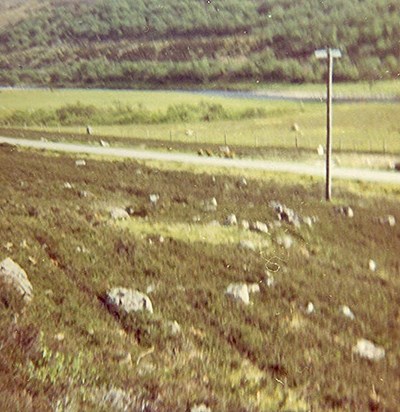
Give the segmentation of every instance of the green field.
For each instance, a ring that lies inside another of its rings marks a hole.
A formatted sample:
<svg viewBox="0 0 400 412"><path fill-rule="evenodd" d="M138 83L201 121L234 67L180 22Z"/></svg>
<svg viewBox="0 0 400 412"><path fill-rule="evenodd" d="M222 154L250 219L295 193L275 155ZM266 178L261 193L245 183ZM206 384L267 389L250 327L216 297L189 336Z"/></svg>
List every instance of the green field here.
<svg viewBox="0 0 400 412"><path fill-rule="evenodd" d="M52 410L89 411L132 410L185 411L204 403L213 411L335 411L396 410L398 403L399 338L400 322L398 302L399 278L399 225L379 224L378 219L390 214L399 222L399 187L352 182L350 192L347 184L338 182L333 203L322 202L323 180L252 172L246 173L247 185L243 185L239 175L226 170L168 170L129 160L102 161L86 157L86 166L76 167L76 157L21 150L3 144L0 148L0 182L2 190L0 205L0 262L8 256L24 268L33 286L34 299L24 311L19 295L3 285L0 289L0 409L6 411ZM112 314L104 303L105 292L118 285L148 292L154 308L153 316L138 313L127 316ZM284 203L302 217L316 216L316 224L297 227L284 221L276 225L277 215L268 204L272 199ZM231 282L259 283L260 292L252 294L250 306L229 298L224 292ZM271 230L266 234L253 232L238 226L226 227L221 224L231 212L241 219L266 222ZM385 349L385 357L377 362L362 358L352 349L362 337ZM131 215L123 222L110 219L110 208L130 206ZM355 217L347 218L334 210L339 205L351 205ZM204 201L215 197L219 203L215 211L204 211ZM356 317L352 321L341 313L341 305L348 305ZM257 250L239 248L240 239L253 241ZM170 321L177 321L182 331L174 336L168 327ZM293 245L286 250L279 240L289 235ZM377 271L368 270L369 258L377 262ZM150 204L149 194L159 194L158 204ZM308 302L312 302L316 311L307 314ZM275 284L267 286L272 274ZM119 399L119 410L112 399Z"/></svg>
<svg viewBox="0 0 400 412"><path fill-rule="evenodd" d="M27 118L36 112L56 110L79 102L83 105L92 105L108 113L107 119L96 124L94 119L76 121L71 125L37 124L32 120L25 127L29 129L54 132L54 138L60 132L86 134L86 124L92 124L95 136L113 136L119 138L121 142L126 138L207 144L224 144L241 146L299 148L316 150L317 146L325 143L325 102L280 101L210 96L187 92L143 91L76 90L3 90L0 94L0 120L19 110L18 127L23 123L24 113ZM384 153L400 154L400 127L398 121L400 110L400 103L372 102L359 103L334 103L334 131L333 146L335 150ZM147 113L166 113L170 107L182 105L199 105L203 103L220 105L228 116L232 115L232 119L206 121L192 120L169 121L123 124L112 124L118 118L118 107L144 108ZM337 91L349 94L366 94L366 83L358 85L337 85ZM287 92L303 93L316 91L318 86L288 87ZM372 87L383 91L397 87L397 82L381 82ZM263 112L253 118L237 118L239 113L259 109ZM298 124L299 131L293 131L293 124Z"/></svg>

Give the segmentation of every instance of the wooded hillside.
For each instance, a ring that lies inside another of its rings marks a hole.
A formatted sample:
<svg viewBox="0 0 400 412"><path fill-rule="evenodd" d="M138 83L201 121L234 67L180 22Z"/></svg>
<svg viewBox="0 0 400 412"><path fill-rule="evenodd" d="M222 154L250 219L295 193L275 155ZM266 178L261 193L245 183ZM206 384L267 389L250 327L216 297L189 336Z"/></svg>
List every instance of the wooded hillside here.
<svg viewBox="0 0 400 412"><path fill-rule="evenodd" d="M337 62L335 69L336 80L349 81L400 77L400 3L396 0L356 0L351 2L343 0L307 0L300 2L289 0L185 0L178 1L165 0L161 3L157 0L48 0L39 4L34 0L21 0L16 3L5 2L2 7L0 42L0 81L1 85L28 84L48 84L56 86L76 85L117 87L215 85L223 86L239 82L271 81L276 82L313 82L321 80L325 69L323 64L312 57L314 49L329 45L343 50L343 58Z"/></svg>

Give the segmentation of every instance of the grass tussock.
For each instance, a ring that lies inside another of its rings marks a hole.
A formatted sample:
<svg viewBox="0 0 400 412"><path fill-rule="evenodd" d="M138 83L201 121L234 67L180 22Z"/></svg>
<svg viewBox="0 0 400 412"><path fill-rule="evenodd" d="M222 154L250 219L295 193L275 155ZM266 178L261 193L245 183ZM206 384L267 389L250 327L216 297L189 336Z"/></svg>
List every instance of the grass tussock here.
<svg viewBox="0 0 400 412"><path fill-rule="evenodd" d="M133 410L185 411L202 402L215 411L336 410L396 410L398 402L400 318L399 305L400 237L399 226L379 225L377 218L391 213L400 223L398 200L383 193L367 196L341 186L336 189L334 204L321 203L322 186L318 181L294 182L289 180L249 178L247 186L239 185L237 176L168 170L147 167L132 161L104 161L88 159L85 167L77 167L73 157L19 151L4 145L0 149L0 259L10 257L26 270L34 289L34 301L20 310L15 295L1 287L0 295L0 410L108 410L114 407L112 395ZM241 219L271 223L277 218L268 204L272 200L279 200L302 216L316 216L319 220L310 228L304 225L299 229L285 223L266 234L249 234L267 242L268 246L256 251L239 249L236 241L241 229L206 226L212 219L221 223L231 212ZM113 286L132 287L149 294L155 314L118 316L109 312L103 302L106 291ZM247 306L228 298L224 292L230 282L259 283L261 292L250 295L252 304ZM364 360L351 352L358 338L366 338L385 348L387 357L378 362ZM120 224L110 219L110 207L129 207L137 214ZM335 212L334 205L350 205L354 211L354 218L347 218ZM203 211L201 204L215 196L219 204L216 211ZM291 235L293 246L287 250L277 242L282 235ZM354 321L344 317L339 310L341 305L348 305L355 314ZM182 328L178 334L172 333L170 326L176 320ZM270 288L266 281L267 271L274 276L275 284ZM378 262L374 273L368 267L369 258ZM155 205L148 200L151 193L160 195ZM307 314L308 301L314 303L315 313Z"/></svg>

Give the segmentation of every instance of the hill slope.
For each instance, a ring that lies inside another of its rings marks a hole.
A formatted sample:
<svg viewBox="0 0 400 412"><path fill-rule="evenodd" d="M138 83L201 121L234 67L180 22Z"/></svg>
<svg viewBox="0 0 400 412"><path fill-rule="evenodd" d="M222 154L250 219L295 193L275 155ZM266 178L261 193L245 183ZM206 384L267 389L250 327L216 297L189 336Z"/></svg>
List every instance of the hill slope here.
<svg viewBox="0 0 400 412"><path fill-rule="evenodd" d="M47 0L39 4L33 0L22 0L13 8L7 7L8 20L4 20L0 40L0 84L33 83L42 84L123 87L206 84L215 83L220 85L244 81L286 81L297 82L321 80L324 70L322 63L311 58L314 49L327 45L340 48L344 53L335 70L336 77L340 80L376 79L399 76L400 36L400 4L393 0L369 0L349 2L344 0L325 2L314 0L295 2L284 0L232 0L228 1L181 0L178 8L175 1L137 0L95 0L79 2L72 0ZM26 5L32 5L30 13L26 13ZM6 21L13 23L4 27Z"/></svg>
<svg viewBox="0 0 400 412"><path fill-rule="evenodd" d="M213 411L396 410L398 405L400 356L399 265L400 226L380 225L376 219L390 213L399 222L398 189L396 199L360 196L336 187L336 198L354 208L353 219L336 212L331 204L321 203L322 183L293 183L237 177L151 169L132 161L104 162L86 158L86 165L77 166L73 157L24 152L2 146L0 150L0 181L2 189L0 204L0 262L9 257L25 269L33 286L33 300L23 311L17 297L0 285L0 409L5 411L102 410L188 411L196 404L207 404ZM135 288L150 295L155 312L151 315L114 316L103 303L106 292L116 286ZM276 224L276 213L268 203L277 199L302 216L317 216L317 223L298 227L285 221ZM387 351L384 359L369 362L352 351L359 338L367 338ZM256 283L261 291L251 294L248 306L224 294L230 282ZM268 223L269 233L219 225L232 212L239 218ZM110 218L110 208L129 206L131 215L122 223ZM343 313L342 305L347 305L354 314L354 319ZM370 258L378 262L375 272L367 267Z"/></svg>

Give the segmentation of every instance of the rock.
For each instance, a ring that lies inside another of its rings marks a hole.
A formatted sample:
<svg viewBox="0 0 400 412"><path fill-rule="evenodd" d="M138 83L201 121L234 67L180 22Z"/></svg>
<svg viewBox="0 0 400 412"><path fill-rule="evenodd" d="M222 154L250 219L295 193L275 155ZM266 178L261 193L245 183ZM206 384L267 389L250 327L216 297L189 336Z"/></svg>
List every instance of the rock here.
<svg viewBox="0 0 400 412"><path fill-rule="evenodd" d="M335 210L338 213L350 218L354 217L354 213L353 209L349 206L339 206L341 207L336 207Z"/></svg>
<svg viewBox="0 0 400 412"><path fill-rule="evenodd" d="M82 159L79 159L75 161L75 165L78 166L86 166L86 161Z"/></svg>
<svg viewBox="0 0 400 412"><path fill-rule="evenodd" d="M276 201L270 201L269 203L270 207L272 207L277 214L278 220L280 221L284 221L297 227L299 227L301 223L301 220L299 216L291 209L280 203Z"/></svg>
<svg viewBox="0 0 400 412"><path fill-rule="evenodd" d="M231 214L229 215L228 215L224 222L224 225L228 226L232 226L237 225L237 219L235 214Z"/></svg>
<svg viewBox="0 0 400 412"><path fill-rule="evenodd" d="M260 287L258 283L247 284L248 289L248 293L259 293L260 291Z"/></svg>
<svg viewBox="0 0 400 412"><path fill-rule="evenodd" d="M64 333L60 332L61 333L57 333L54 337L54 339L60 342L62 342L65 338L65 337Z"/></svg>
<svg viewBox="0 0 400 412"><path fill-rule="evenodd" d="M249 250L256 251L257 249L256 245L250 240L240 240L239 243L239 247L243 249Z"/></svg>
<svg viewBox="0 0 400 412"><path fill-rule="evenodd" d="M273 287L275 283L275 280L272 274L268 272L266 275L264 282L267 287Z"/></svg>
<svg viewBox="0 0 400 412"><path fill-rule="evenodd" d="M282 235L277 238L277 243L281 246L282 246L287 250L291 248L293 244L293 240L291 236L287 235Z"/></svg>
<svg viewBox="0 0 400 412"><path fill-rule="evenodd" d="M255 221L250 223L250 230L255 231L261 233L267 233L269 232L267 224L264 223L259 221Z"/></svg>
<svg viewBox="0 0 400 412"><path fill-rule="evenodd" d="M109 307L113 310L120 312L128 313L142 311L148 311L149 313L153 313L153 308L152 303L148 296L134 289L128 289L120 287L116 287L107 292L106 298L106 302Z"/></svg>
<svg viewBox="0 0 400 412"><path fill-rule="evenodd" d="M146 289L146 293L149 294L153 293L156 289L156 285L155 284L151 284L149 285L148 285Z"/></svg>
<svg viewBox="0 0 400 412"><path fill-rule="evenodd" d="M65 189L72 189L73 187L71 183L67 182L65 182L63 186Z"/></svg>
<svg viewBox="0 0 400 412"><path fill-rule="evenodd" d="M344 305L343 304L340 308L340 311L343 315L351 320L353 320L355 319L355 315L354 314L348 306Z"/></svg>
<svg viewBox="0 0 400 412"><path fill-rule="evenodd" d="M303 217L302 220L303 223L308 226L311 227L313 226L314 221L312 217L306 216L307 217Z"/></svg>
<svg viewBox="0 0 400 412"><path fill-rule="evenodd" d="M24 301L28 303L32 300L33 296L33 289L32 285L29 280L25 271L16 263L10 258L7 258L0 263L0 279L5 283L10 285L19 292L22 296Z"/></svg>
<svg viewBox="0 0 400 412"><path fill-rule="evenodd" d="M117 207L115 207L110 211L110 215L112 219L116 220L120 220L129 218L129 214L125 209Z"/></svg>
<svg viewBox="0 0 400 412"><path fill-rule="evenodd" d="M105 389L99 390L93 395L93 401L98 405L100 410L106 410L122 412L137 410L137 405L134 398L131 397L128 393L121 389L117 388L112 388L107 390Z"/></svg>
<svg viewBox="0 0 400 412"><path fill-rule="evenodd" d="M385 351L383 347L377 346L369 340L363 339L358 339L357 344L353 347L352 351L360 356L360 357L375 361L382 360L385 356Z"/></svg>
<svg viewBox="0 0 400 412"><path fill-rule="evenodd" d="M315 309L314 304L311 302L310 301L307 305L306 309L306 313L309 314L310 314L314 313Z"/></svg>
<svg viewBox="0 0 400 412"><path fill-rule="evenodd" d="M396 224L396 220L394 216L392 215L387 215L387 216L379 218L379 222L382 224L387 224L391 227L394 227Z"/></svg>
<svg viewBox="0 0 400 412"><path fill-rule="evenodd" d="M212 412L211 409L204 404L199 404L201 405L194 405L192 408L191 406L190 412Z"/></svg>
<svg viewBox="0 0 400 412"><path fill-rule="evenodd" d="M324 147L321 145L320 144L317 148L317 152L319 156L323 156L324 154Z"/></svg>
<svg viewBox="0 0 400 412"><path fill-rule="evenodd" d="M370 271L375 272L377 268L377 265L375 261L371 259L370 259L368 263L368 266Z"/></svg>
<svg viewBox="0 0 400 412"><path fill-rule="evenodd" d="M151 194L149 195L149 199L151 203L151 204L156 205L158 201L160 196L157 194Z"/></svg>
<svg viewBox="0 0 400 412"><path fill-rule="evenodd" d="M103 140L100 140L100 145L103 147L110 147L110 145L107 141Z"/></svg>
<svg viewBox="0 0 400 412"><path fill-rule="evenodd" d="M242 302L247 306L250 302L249 297L249 293L247 284L241 283L234 283L236 284L231 284L227 287L226 294L231 296L236 299L241 301Z"/></svg>
<svg viewBox="0 0 400 412"><path fill-rule="evenodd" d="M181 332L181 327L177 321L175 320L173 321L167 321L166 323L166 327L167 327L170 334L174 336L180 334Z"/></svg>
<svg viewBox="0 0 400 412"><path fill-rule="evenodd" d="M216 199L214 196L213 198L207 201L203 201L201 204L203 211L208 212L215 212L217 209L218 204Z"/></svg>
<svg viewBox="0 0 400 412"><path fill-rule="evenodd" d="M297 123L293 123L291 129L291 130L295 132L299 132L300 130L300 128L298 124Z"/></svg>
<svg viewBox="0 0 400 412"><path fill-rule="evenodd" d="M244 177L240 177L238 184L238 186L244 188L242 187L247 187L248 184L246 178Z"/></svg>
<svg viewBox="0 0 400 412"><path fill-rule="evenodd" d="M92 135L93 134L93 130L91 126L87 126L86 129L86 131L88 135Z"/></svg>
<svg viewBox="0 0 400 412"><path fill-rule="evenodd" d="M250 225L249 221L245 220L241 220L241 228L245 230L249 230L250 226Z"/></svg>
<svg viewBox="0 0 400 412"><path fill-rule="evenodd" d="M201 405L194 405L190 410L190 412L212 412L211 409L204 404L199 404Z"/></svg>

